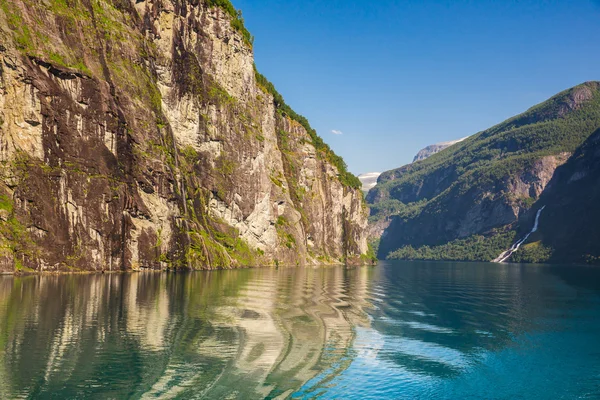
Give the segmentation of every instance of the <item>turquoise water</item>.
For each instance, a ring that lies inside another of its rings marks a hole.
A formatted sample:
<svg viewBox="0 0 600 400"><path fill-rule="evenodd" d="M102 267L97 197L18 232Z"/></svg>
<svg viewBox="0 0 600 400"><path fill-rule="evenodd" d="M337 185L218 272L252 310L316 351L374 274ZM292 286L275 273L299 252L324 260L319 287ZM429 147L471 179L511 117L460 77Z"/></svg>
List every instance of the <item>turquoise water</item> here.
<svg viewBox="0 0 600 400"><path fill-rule="evenodd" d="M398 262L381 264L374 268L264 269L177 274L147 273L120 275L0 277L0 398L119 398L161 398L252 399L256 398L401 399L600 399L600 269L580 267Z"/></svg>

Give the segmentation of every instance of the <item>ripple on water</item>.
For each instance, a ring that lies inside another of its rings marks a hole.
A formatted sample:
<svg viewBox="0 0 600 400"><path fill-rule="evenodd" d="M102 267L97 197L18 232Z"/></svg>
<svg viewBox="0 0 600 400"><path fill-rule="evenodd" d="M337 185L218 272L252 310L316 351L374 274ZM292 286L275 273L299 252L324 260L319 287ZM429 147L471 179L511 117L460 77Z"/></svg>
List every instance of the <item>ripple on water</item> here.
<svg viewBox="0 0 600 400"><path fill-rule="evenodd" d="M142 274L99 276L29 277L0 277L0 398L90 398L314 398L335 399L600 398L600 286L589 283L600 279L600 271L567 267L535 267L450 263L383 263L377 268L331 268L265 269L182 274Z"/></svg>

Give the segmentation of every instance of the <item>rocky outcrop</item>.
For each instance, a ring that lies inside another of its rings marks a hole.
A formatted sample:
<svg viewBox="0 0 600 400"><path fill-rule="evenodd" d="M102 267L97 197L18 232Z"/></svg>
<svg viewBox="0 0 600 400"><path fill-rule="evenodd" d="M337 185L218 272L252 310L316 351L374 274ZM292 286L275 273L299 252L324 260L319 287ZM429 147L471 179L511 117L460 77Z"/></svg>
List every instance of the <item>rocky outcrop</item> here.
<svg viewBox="0 0 600 400"><path fill-rule="evenodd" d="M577 150L564 165L559 167L539 199L525 215L520 218L518 225L518 233L521 234L527 230L527 225L535 221L535 210L543 209L539 219L539 228L510 260L522 262L589 263L600 264L600 211L597 206L600 199L600 128L585 142Z"/></svg>
<svg viewBox="0 0 600 400"><path fill-rule="evenodd" d="M433 155L457 143L463 142L466 138L462 138L457 140L445 142L437 143L426 147L420 150L416 155L412 161L415 162L423 160L428 158Z"/></svg>
<svg viewBox="0 0 600 400"><path fill-rule="evenodd" d="M0 186L1 270L124 270L142 268L221 268L270 264L305 265L319 263L358 262L367 249L365 230L367 210L359 190L342 184L336 169L316 147L306 129L277 108L272 96L256 82L252 48L237 19L223 9L199 0L92 1L78 0L65 7L56 2L17 1L0 4L0 161L3 165Z"/></svg>

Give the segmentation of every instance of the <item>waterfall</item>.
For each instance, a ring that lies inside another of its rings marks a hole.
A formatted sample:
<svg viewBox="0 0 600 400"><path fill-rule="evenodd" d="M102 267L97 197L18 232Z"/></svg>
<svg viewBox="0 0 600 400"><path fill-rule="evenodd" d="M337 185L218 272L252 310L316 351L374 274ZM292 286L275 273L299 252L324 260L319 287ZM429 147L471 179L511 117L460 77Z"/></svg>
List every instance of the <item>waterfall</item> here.
<svg viewBox="0 0 600 400"><path fill-rule="evenodd" d="M538 211L536 215L534 225L531 231L525 235L522 239L513 244L511 248L503 253L498 257L491 262L502 263L505 261L517 251L524 242L528 239L530 235L538 230L539 223L539 219L542 212L546 206L542 206Z"/></svg>

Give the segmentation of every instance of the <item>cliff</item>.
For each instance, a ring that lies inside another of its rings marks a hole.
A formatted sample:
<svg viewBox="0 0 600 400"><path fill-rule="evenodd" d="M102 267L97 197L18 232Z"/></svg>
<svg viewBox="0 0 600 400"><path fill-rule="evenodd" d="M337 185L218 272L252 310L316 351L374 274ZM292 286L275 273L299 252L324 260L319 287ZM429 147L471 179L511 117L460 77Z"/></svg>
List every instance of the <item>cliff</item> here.
<svg viewBox="0 0 600 400"><path fill-rule="evenodd" d="M365 231L367 212L357 180L345 170L345 164L318 138L305 119L292 112L267 80L255 71L250 34L229 2L210 0L0 0L0 163L0 214L1 270L125 270L141 268L221 268L275 264L357 263L367 251Z"/></svg>
<svg viewBox="0 0 600 400"><path fill-rule="evenodd" d="M519 219L518 230L519 236L526 232L533 222L537 211L543 208L539 220L539 228L509 261L520 262L583 263L600 264L600 210L598 206L600 202L600 128L583 143L566 163L557 169L546 189L528 213Z"/></svg>
<svg viewBox="0 0 600 400"><path fill-rule="evenodd" d="M477 260L490 261L508 248L517 235L516 229L519 219L528 213L554 177L555 172L600 125L600 82L588 82L561 93L521 114L487 130L479 133L424 160L382 174L376 187L369 192L367 199L372 204L370 221L382 233L378 256L408 259Z"/></svg>

